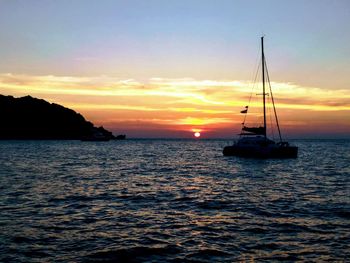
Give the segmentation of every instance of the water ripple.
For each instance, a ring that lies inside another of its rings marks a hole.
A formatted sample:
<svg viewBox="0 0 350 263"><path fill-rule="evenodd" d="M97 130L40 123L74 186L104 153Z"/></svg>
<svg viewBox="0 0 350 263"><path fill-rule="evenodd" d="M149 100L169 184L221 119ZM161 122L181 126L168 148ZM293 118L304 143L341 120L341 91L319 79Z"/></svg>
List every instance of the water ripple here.
<svg viewBox="0 0 350 263"><path fill-rule="evenodd" d="M332 261L345 262L350 256L350 141L299 141L300 155L298 159L288 160L252 160L223 157L221 151L226 142L218 140L199 141L173 140L129 140L106 143L87 143L76 141L0 141L0 262L216 262L255 261L259 262L284 261L290 262L299 261L315 262Z"/></svg>

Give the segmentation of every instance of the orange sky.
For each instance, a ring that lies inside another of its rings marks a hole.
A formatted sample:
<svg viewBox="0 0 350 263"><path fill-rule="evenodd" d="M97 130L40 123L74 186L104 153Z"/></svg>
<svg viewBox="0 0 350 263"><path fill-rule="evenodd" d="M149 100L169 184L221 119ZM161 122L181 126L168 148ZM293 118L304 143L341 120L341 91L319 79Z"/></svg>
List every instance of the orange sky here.
<svg viewBox="0 0 350 263"><path fill-rule="evenodd" d="M27 0L23 1L0 1L0 94L16 96L30 95L63 105L81 113L97 125L102 125L118 134L125 133L129 137L173 137L192 138L194 131L201 131L201 138L231 138L240 131L243 115L239 113L248 102L256 69L261 57L260 36L265 35L265 53L283 133L289 137L331 138L350 137L350 29L350 2L346 0L304 0L282 1L241 0L229 1L189 0L166 1L162 0L140 1L101 0L97 1L76 0L44 1ZM261 112L255 107L250 107L248 121L257 124L261 121ZM256 86L250 106L257 106L261 101L260 90Z"/></svg>
<svg viewBox="0 0 350 263"><path fill-rule="evenodd" d="M259 85L244 81L232 80L221 81L213 80L175 79L152 78L145 82L141 82L131 79L124 80L105 76L96 77L46 76L37 76L6 74L0 74L0 93L7 95L20 96L30 95L63 105L75 110L97 125L102 125L117 134L125 133L130 137L176 137L191 138L194 131L201 131L203 138L229 138L238 133L244 116L240 112L247 103L253 88L253 93L248 120L258 125L261 120L261 96L255 95L260 92ZM304 87L288 83L281 83L273 82L272 86L283 132L289 137L321 136L346 136L350 131L350 90L328 90L310 87Z"/></svg>

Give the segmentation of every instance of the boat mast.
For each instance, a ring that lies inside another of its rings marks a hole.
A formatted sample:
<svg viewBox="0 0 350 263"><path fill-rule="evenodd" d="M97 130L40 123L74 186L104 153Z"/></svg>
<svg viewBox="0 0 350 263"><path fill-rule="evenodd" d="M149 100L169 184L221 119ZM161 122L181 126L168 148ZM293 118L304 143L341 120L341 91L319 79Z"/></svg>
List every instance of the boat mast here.
<svg viewBox="0 0 350 263"><path fill-rule="evenodd" d="M264 36L261 37L262 56L262 75L263 93L263 105L264 123L264 137L266 141L266 114L265 95L266 97L265 90L265 64L264 49L264 45L263 40Z"/></svg>

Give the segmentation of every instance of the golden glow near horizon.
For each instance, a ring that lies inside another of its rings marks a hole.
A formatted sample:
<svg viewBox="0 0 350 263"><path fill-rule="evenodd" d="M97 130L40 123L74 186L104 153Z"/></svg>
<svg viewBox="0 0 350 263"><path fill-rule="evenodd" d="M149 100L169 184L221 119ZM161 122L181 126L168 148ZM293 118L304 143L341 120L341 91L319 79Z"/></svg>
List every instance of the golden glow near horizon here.
<svg viewBox="0 0 350 263"><path fill-rule="evenodd" d="M171 131L205 132L214 133L221 130L226 132L216 134L227 134L231 131L238 128L242 120L242 114L239 113L247 103L252 89L252 83L246 81L230 80L225 81L213 80L175 79L152 78L146 82L141 82L131 79L122 80L117 78L103 76L97 77L49 76L37 76L6 74L0 74L0 93L5 95L22 96L29 95L58 103L82 113L87 119L99 125L103 125L112 130L140 130L140 137L143 129L156 130L165 130L171 137ZM313 125L333 125L338 122L343 127L349 127L350 99L350 90L323 89L312 87L304 87L289 83L272 82L272 86L281 121L290 130L307 125L304 129ZM259 105L260 101L253 99L250 106ZM325 119L328 113L335 114L333 118ZM306 111L312 118L307 119Z"/></svg>
<svg viewBox="0 0 350 263"><path fill-rule="evenodd" d="M27 4L28 1L1 1L0 94L17 96L29 95L63 105L81 113L96 125L102 125L116 133L124 133L131 137L193 137L192 129L199 129L203 131L201 138L231 137L238 133L244 116L240 112L248 103L256 73L261 71L261 54L260 37L262 27L265 33L265 54L276 102L282 130L298 137L318 131L340 136L350 134L350 92L349 87L350 65L348 57L350 50L350 34L348 28L350 21L348 1L318 1L316 5L310 1L241 1L222 1L218 4L212 1L141 1L136 5L134 1L42 1L38 4ZM249 116L258 117L260 113L252 108L261 103L261 95L250 102ZM254 90L254 95L262 91Z"/></svg>

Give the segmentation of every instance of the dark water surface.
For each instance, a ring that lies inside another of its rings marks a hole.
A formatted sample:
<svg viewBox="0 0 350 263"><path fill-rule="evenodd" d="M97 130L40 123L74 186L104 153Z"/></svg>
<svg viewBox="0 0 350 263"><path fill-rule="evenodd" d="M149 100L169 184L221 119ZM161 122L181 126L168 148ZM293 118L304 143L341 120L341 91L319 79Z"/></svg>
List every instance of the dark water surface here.
<svg viewBox="0 0 350 263"><path fill-rule="evenodd" d="M222 149L227 141L213 140L204 141L168 140L128 140L108 142L53 141L0 141L0 262L226 262L245 261L250 262L293 261L322 262L347 261L350 257L350 141L296 141L300 151L299 159L281 160L256 160L222 156Z"/></svg>

